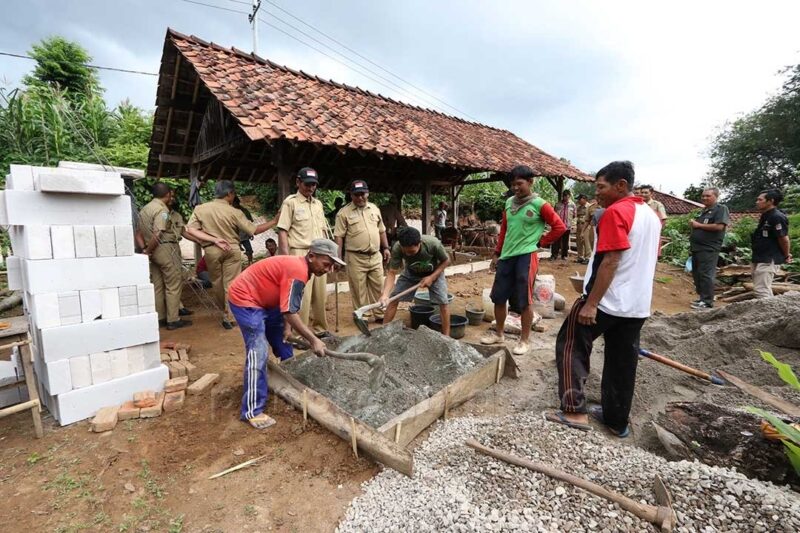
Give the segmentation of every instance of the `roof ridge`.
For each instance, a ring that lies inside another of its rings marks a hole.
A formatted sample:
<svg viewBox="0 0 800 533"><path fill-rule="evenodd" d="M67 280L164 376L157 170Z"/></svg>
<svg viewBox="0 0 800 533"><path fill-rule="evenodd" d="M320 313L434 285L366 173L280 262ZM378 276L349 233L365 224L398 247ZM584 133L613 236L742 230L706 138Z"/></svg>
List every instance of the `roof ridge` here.
<svg viewBox="0 0 800 533"><path fill-rule="evenodd" d="M475 125L496 131L511 133L506 130L475 121L468 120L460 117L399 100L355 86L310 74L300 70L296 70L284 65L277 64L267 58L263 58L252 53L248 53L233 47L227 48L216 43L206 41L194 35L186 35L168 26L167 33L169 38L192 41L205 47L209 47L217 51L224 52L261 64L265 64L273 68L278 69L296 76L300 76L313 81L369 96L378 99L397 105L440 116L467 124Z"/></svg>
<svg viewBox="0 0 800 533"><path fill-rule="evenodd" d="M675 195L676 194L669 193L656 189L656 192L670 197L690 203L697 206L703 206L703 204L684 197Z"/></svg>

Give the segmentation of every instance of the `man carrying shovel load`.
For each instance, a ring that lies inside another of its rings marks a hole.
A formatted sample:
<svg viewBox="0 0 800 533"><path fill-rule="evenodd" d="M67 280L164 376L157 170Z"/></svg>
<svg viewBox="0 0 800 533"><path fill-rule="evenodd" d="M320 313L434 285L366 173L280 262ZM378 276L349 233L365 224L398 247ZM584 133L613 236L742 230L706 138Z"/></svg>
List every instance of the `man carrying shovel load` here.
<svg viewBox="0 0 800 533"><path fill-rule="evenodd" d="M308 341L313 352L320 356L325 355L325 345L298 316L305 286L312 275L323 276L332 271L335 264L342 265L346 264L338 257L338 248L334 242L327 239L316 239L311 241L308 253L304 256L276 256L264 259L252 265L238 276L232 283L229 290L229 305L244 338L246 357L244 372L244 390L240 417L257 429L265 429L275 424L275 420L264 412L267 400L267 341L275 348L276 343L282 343L290 335L292 328ZM276 322L282 326L282 339L275 327Z"/></svg>
<svg viewBox="0 0 800 533"><path fill-rule="evenodd" d="M529 351L530 346L528 341L533 320L533 287L538 269L538 257L536 250L541 246L546 247L560 238L567 228L551 205L531 191L534 172L528 166L516 166L511 173L511 189L514 195L506 200L498 242L492 262L496 272L490 298L495 305L496 333L490 333L481 338L481 343L489 345L505 343L504 330L508 303L511 310L522 315L520 340L513 349L513 354L522 355ZM550 225L550 231L543 235L546 224Z"/></svg>
<svg viewBox="0 0 800 533"><path fill-rule="evenodd" d="M388 324L394 319L399 301L411 301L415 294L409 294L389 303L390 296L395 296L419 283L419 289L429 289L430 305L439 305L442 322L441 327L443 335L450 336L450 315L448 301L448 289L444 271L450 261L448 254L439 240L432 236L422 235L414 227L404 227L398 233L398 242L392 247L388 273L385 280L383 292L379 301L385 309L384 323ZM402 266L404 271L397 276Z"/></svg>

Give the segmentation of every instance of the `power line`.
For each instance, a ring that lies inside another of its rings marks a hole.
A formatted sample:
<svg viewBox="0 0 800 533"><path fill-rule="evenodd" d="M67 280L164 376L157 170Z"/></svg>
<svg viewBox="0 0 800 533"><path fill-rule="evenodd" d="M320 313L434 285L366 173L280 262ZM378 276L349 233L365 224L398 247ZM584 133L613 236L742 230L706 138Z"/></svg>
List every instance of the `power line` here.
<svg viewBox="0 0 800 533"><path fill-rule="evenodd" d="M211 4L209 4L193 0L179 0L187 3L199 5L216 9L245 15L249 15L252 13L248 12L242 11ZM249 5L251 4L245 2L241 2Z"/></svg>
<svg viewBox="0 0 800 533"><path fill-rule="evenodd" d="M149 72L126 69L111 67L88 64L81 64L84 66L92 69L113 71L134 74L153 76L158 76L158 74ZM18 54L7 52L0 52L0 55L31 60L36 60L35 58L28 55Z"/></svg>

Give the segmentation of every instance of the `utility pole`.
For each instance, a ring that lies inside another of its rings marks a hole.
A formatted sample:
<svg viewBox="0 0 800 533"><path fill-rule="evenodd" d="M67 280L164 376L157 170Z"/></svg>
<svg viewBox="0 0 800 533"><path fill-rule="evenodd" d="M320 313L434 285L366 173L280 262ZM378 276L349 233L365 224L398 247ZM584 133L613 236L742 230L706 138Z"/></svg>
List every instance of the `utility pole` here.
<svg viewBox="0 0 800 533"><path fill-rule="evenodd" d="M258 19L257 15L259 10L261 6L261 0L252 0L252 13L248 15L248 19L252 26L253 38L253 53L256 54L258 53Z"/></svg>

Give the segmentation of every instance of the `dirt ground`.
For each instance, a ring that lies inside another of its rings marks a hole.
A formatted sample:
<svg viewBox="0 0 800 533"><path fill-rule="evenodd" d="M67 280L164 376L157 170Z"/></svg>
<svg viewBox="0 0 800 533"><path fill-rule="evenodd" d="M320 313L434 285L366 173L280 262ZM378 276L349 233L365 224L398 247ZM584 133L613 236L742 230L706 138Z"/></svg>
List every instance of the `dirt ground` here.
<svg viewBox="0 0 800 533"><path fill-rule="evenodd" d="M47 416L44 439L35 440L29 414L18 414L0 421L0 517L5 530L20 531L158 531L216 532L247 531L332 531L362 484L381 468L368 459L355 459L348 444L311 421L303 430L302 415L273 397L267 410L279 423L267 431L257 432L237 419L242 388L243 344L238 330L226 331L219 326L218 318L187 290L183 301L195 311L192 327L176 331L161 330L162 339L191 343L191 359L201 371L221 373L220 383L207 395L188 397L184 409L153 419L121 422L114 431L98 435L90 433L88 421L60 428ZM534 336L535 350L516 359L522 373L519 380L505 380L450 413L454 416L466 414L491 415L557 406L554 384L553 345L564 314L558 313L556 318L542 321L547 331ZM686 311L694 296L689 276L675 268L659 264L653 309L666 314ZM456 296L453 312L461 314L468 303L479 303L482 290L491 286L492 275L486 271L449 278L450 289ZM576 270L584 272L584 265L544 261L540 271L556 274L557 288L570 305L576 296L567 279ZM339 336L356 334L349 295L339 294ZM212 481L207 477L249 459L262 457L256 465ZM468 327L465 341L476 341L488 327ZM335 297L328 299L328 319L332 330L335 326ZM408 312L402 309L397 316L408 321Z"/></svg>

